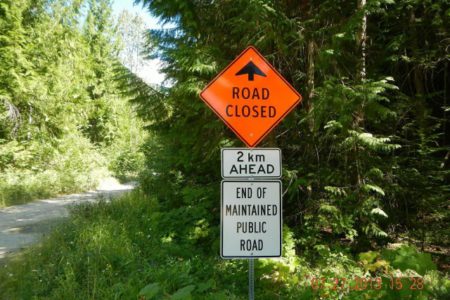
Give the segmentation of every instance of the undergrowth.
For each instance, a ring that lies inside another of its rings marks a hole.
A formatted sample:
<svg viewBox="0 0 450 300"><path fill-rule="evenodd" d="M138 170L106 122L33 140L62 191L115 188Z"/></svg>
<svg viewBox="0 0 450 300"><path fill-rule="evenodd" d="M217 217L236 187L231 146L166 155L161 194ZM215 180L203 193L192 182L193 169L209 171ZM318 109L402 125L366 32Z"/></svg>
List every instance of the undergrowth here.
<svg viewBox="0 0 450 300"><path fill-rule="evenodd" d="M68 135L53 143L32 141L25 143L14 141L0 145L0 207L26 203L35 199L43 198L86 190L95 187L100 179L108 174L105 160L91 144L87 139L79 135Z"/></svg>
<svg viewBox="0 0 450 300"><path fill-rule="evenodd" d="M142 168L142 153L138 151L139 143L132 144L121 141L107 147L101 148L95 146L85 137L80 134L69 134L58 140L43 142L30 141L25 143L14 141L5 143L0 140L0 207L22 204L35 200L66 194L89 190L96 187L101 179L112 175L124 182L136 179L138 173Z"/></svg>
<svg viewBox="0 0 450 300"><path fill-rule="evenodd" d="M138 190L114 202L83 205L74 208L71 217L40 244L9 260L0 271L0 299L215 299L247 299L247 260L223 260L219 258L218 226L208 226L206 220L191 222L195 215L195 208L187 207L183 210L163 211L156 199L145 196ZM313 262L295 250L295 241L289 228L284 227L283 259L261 259L256 262L256 299L445 299L450 289L450 282L436 268L428 254L420 253L412 246L403 246L395 250L374 251L353 255L344 250L338 251L323 247L317 249L321 258ZM366 288L355 289L355 278L378 277L383 278L382 289ZM421 289L410 290L410 277L419 278L423 285ZM350 278L348 286L341 289L332 279ZM397 290L398 280L394 282L393 290L389 286L390 274L401 280L403 287ZM176 230L188 230L190 234L179 235ZM185 222L192 223L192 226L183 226Z"/></svg>

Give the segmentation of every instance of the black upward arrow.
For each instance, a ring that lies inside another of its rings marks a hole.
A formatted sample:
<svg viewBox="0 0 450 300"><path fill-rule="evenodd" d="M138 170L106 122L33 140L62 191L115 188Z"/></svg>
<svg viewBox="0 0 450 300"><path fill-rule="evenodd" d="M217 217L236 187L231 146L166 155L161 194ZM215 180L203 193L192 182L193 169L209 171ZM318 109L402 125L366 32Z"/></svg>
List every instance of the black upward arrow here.
<svg viewBox="0 0 450 300"><path fill-rule="evenodd" d="M258 75L265 77L266 77L266 74L261 71L251 60L249 63L245 65L242 69L235 74L236 76L241 75L247 74L248 75L248 79L249 81L253 81L254 80L254 76L255 74Z"/></svg>

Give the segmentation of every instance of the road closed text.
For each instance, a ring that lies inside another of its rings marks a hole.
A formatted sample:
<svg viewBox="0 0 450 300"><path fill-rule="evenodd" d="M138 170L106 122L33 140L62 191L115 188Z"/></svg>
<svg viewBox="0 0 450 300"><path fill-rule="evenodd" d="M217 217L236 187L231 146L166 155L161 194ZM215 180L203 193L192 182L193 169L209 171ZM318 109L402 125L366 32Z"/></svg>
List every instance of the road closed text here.
<svg viewBox="0 0 450 300"><path fill-rule="evenodd" d="M275 118L277 114L277 110L275 106L269 105L264 104L264 101L269 99L270 95L270 89L265 88L232 87L232 95L231 99L236 100L244 100L245 102L240 101L237 103L230 104L226 106L225 110L226 116L230 117L245 118Z"/></svg>

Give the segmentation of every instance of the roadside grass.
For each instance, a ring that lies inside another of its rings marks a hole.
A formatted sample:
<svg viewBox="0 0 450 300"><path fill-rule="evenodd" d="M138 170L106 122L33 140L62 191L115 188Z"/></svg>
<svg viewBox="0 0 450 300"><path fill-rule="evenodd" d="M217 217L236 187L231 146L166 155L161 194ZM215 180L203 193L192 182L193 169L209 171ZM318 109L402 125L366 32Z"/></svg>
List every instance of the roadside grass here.
<svg viewBox="0 0 450 300"><path fill-rule="evenodd" d="M0 269L0 299L215 299L247 299L247 260L222 260L219 256L219 226L208 226L204 218L192 223L196 207L184 207L180 210L164 211L155 198L149 197L137 190L115 201L78 206L73 209L72 216L39 244L14 257ZM289 229L284 227L283 259L273 260L258 260L256 266L256 294L258 299L444 299L450 289L450 282L437 271L428 257L407 246L404 252L396 251L387 253L385 257L390 259L394 268L407 268L418 266L425 285L422 290L389 290L388 285L384 285L383 289L359 291L333 289L331 278L366 276L370 267L378 266L381 253L372 252L356 258L344 250L340 251L318 248L322 259L313 265L304 257L296 255L294 239ZM329 278L324 286L314 286L314 278ZM407 274L407 269L395 271Z"/></svg>
<svg viewBox="0 0 450 300"><path fill-rule="evenodd" d="M142 167L143 154L136 149L130 150L132 146L122 141L107 148L100 148L92 145L88 139L79 134L73 134L65 136L55 144L31 141L26 143L20 143L16 141L4 143L0 140L0 208L13 205L24 204L34 200L47 198L65 194L69 194L88 190L96 187L102 178L113 176L123 182L137 179L137 175Z"/></svg>
<svg viewBox="0 0 450 300"><path fill-rule="evenodd" d="M100 178L104 178L109 174L105 167L85 172L81 172L66 170L62 171L54 170L48 170L38 173L27 171L17 171L9 173L0 174L0 208L15 205L24 204L39 199L43 199L60 195L74 193L91 189L97 186Z"/></svg>
<svg viewBox="0 0 450 300"><path fill-rule="evenodd" d="M137 192L133 192L116 201L110 203L102 202L95 204L78 206L73 210L71 218L57 229L39 245L30 248L7 263L0 272L0 299L136 299L142 289L150 283L158 283L155 296L162 297L175 294L180 289L193 284L199 286L198 291L208 291L209 295L205 299L237 299L231 292L217 286L214 280L225 275L220 268L208 268L216 265L221 266L219 259L212 256L195 255L187 257L169 254L180 249L167 241L161 242L157 233L153 232L158 213L156 201ZM241 287L245 286L245 278L241 278Z"/></svg>
<svg viewBox="0 0 450 300"><path fill-rule="evenodd" d="M22 143L16 141L0 144L0 207L23 204L36 199L41 199L63 194L67 194L87 190L96 186L101 178L107 176L106 160L88 140L79 134L72 134L63 137L57 144L33 141Z"/></svg>

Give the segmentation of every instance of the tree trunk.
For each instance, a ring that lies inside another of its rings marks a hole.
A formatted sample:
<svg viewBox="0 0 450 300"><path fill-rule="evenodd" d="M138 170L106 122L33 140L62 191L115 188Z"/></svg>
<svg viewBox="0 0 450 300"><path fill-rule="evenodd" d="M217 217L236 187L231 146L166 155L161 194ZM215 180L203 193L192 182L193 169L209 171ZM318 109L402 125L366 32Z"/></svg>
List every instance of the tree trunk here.
<svg viewBox="0 0 450 300"><path fill-rule="evenodd" d="M360 64L358 72L359 72L358 77L360 81L365 81L366 77L366 52L367 30L367 15L365 11L364 11L366 4L366 0L360 0L358 4L358 8L359 10L363 10L363 15L361 25L361 30L359 36L358 43L361 50L361 55L359 64Z"/></svg>
<svg viewBox="0 0 450 300"><path fill-rule="evenodd" d="M30 103L29 106L29 110L28 123L27 136L27 140L30 141L32 137L31 130L31 126L33 122L33 116L32 118L33 109Z"/></svg>
<svg viewBox="0 0 450 300"><path fill-rule="evenodd" d="M307 75L307 92L308 90L307 98L305 102L305 107L308 115L309 121L308 121L310 132L314 132L314 119L311 115L314 106L313 101L314 96L315 80L315 69L314 58L315 44L312 39L308 42L307 51L308 62Z"/></svg>
<svg viewBox="0 0 450 300"><path fill-rule="evenodd" d="M366 50L367 28L367 16L365 11L366 0L359 0L358 5L359 10L363 11L363 16L361 20L361 30L358 36L357 45L360 50L361 55L359 59L359 64L357 70L356 78L359 84L363 84L365 82L367 74L366 71ZM364 113L365 99L363 98L353 114L353 126L352 126L355 131L359 131L359 129L364 120ZM363 179L361 173L361 164L359 156L358 146L359 145L355 144L354 155L355 153L356 181L357 185L363 185Z"/></svg>
<svg viewBox="0 0 450 300"><path fill-rule="evenodd" d="M363 16L361 22L361 30L358 36L357 45L360 50L360 54L359 63L356 76L358 82L361 84L365 82L367 76L366 69L366 51L367 29L367 16L364 10L366 5L366 0L359 0L358 5L358 9L363 11ZM360 126L364 119L364 113L365 99L361 99L361 103L357 109L354 113L354 117L353 126L354 130L357 130Z"/></svg>

